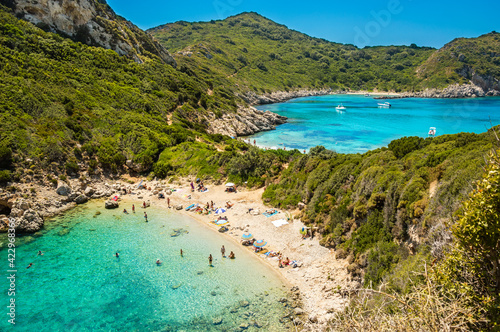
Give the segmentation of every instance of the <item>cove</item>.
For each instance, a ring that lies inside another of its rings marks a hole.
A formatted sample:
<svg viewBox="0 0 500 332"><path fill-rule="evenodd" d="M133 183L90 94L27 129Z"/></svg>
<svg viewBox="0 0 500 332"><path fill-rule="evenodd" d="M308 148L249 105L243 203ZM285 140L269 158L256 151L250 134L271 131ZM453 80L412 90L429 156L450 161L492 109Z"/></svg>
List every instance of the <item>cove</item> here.
<svg viewBox="0 0 500 332"><path fill-rule="evenodd" d="M286 296L286 287L274 272L241 246L208 229L196 221L172 211L152 207L147 209L149 223L144 221L142 208L134 214L123 214L121 209L105 210L103 201L89 203L47 222L43 230L31 236L19 237L16 242L16 324L14 328L7 323L7 314L0 323L0 330L36 331L216 331L236 329L242 324L256 330L275 331L288 331L292 326L282 319L289 310L279 300ZM3 282L1 301L3 309L9 304L8 282ZM1 256L7 265L7 236L1 235L0 240L2 245ZM225 245L227 252L234 251L236 260L221 258L220 245ZM208 266L208 254L214 256L213 267ZM155 264L158 258L164 263L160 267ZM41 249L43 256L36 255ZM32 262L32 268L25 269Z"/></svg>
<svg viewBox="0 0 500 332"><path fill-rule="evenodd" d="M465 132L482 133L492 126L500 124L500 97L457 99L436 99L412 98L388 100L391 104L392 108L381 108L377 105L386 101L360 95L348 95L342 94L300 98L281 103L257 106L257 109L271 111L289 118L288 123L278 126L276 130L258 133L246 138L255 139L258 146L272 148L279 148L307 150L319 144L340 153L361 153L388 145L393 140L406 136L415 136L426 137L430 127L437 127L437 135ZM345 112L336 112L336 107L342 103L346 108Z"/></svg>

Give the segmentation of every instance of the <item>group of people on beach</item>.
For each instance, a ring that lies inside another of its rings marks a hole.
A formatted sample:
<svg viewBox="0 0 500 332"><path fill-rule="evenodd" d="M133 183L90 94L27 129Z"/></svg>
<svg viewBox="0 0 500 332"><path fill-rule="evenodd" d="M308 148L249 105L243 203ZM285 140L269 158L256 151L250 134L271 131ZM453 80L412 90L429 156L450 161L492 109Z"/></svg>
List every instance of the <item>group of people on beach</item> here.
<svg viewBox="0 0 500 332"><path fill-rule="evenodd" d="M226 251L224 244L223 246L222 244L221 251L222 258L226 258ZM212 267L213 267L212 261L213 263L213 257L211 253L208 258L209 262L209 266ZM233 251L230 251L230 253L227 257L227 258L231 259L235 259L235 255Z"/></svg>

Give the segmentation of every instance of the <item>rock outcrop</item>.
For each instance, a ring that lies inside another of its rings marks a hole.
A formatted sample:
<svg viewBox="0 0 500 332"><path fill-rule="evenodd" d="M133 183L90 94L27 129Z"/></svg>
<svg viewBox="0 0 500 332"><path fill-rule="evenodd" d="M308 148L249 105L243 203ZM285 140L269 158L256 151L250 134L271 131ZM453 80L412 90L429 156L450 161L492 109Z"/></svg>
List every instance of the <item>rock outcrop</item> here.
<svg viewBox="0 0 500 332"><path fill-rule="evenodd" d="M38 26L44 30L57 33L88 45L101 47L113 50L119 54L133 58L137 63L142 63L144 54L150 53L157 56L166 63L176 67L176 62L168 51L148 34L130 22L118 16L107 4L105 0L80 0L76 1L66 0L12 0L5 3L12 8L17 16Z"/></svg>
<svg viewBox="0 0 500 332"><path fill-rule="evenodd" d="M259 132L273 130L280 124L286 123L287 118L285 117L269 111L261 111L249 106L248 108L240 108L237 113L226 113L220 118L216 118L213 114L211 119L209 119L210 126L208 130L211 133L217 133L227 135L233 137L250 135Z"/></svg>
<svg viewBox="0 0 500 332"><path fill-rule="evenodd" d="M39 213L31 209L26 210L21 218L15 218L15 229L19 231L24 232L30 233L35 232L42 228L44 222Z"/></svg>

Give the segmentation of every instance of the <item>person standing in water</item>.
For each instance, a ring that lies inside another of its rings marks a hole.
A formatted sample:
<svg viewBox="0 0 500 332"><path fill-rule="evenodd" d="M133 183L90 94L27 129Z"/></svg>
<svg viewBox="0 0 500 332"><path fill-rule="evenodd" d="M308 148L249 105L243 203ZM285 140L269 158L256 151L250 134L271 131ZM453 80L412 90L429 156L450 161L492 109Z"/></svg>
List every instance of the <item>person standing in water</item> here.
<svg viewBox="0 0 500 332"><path fill-rule="evenodd" d="M167 197L167 200L168 208L170 208L170 198Z"/></svg>
<svg viewBox="0 0 500 332"><path fill-rule="evenodd" d="M132 212L135 213L135 206L133 203L132 208Z"/></svg>
<svg viewBox="0 0 500 332"><path fill-rule="evenodd" d="M210 253L208 260L209 258L209 266L213 267L211 266L214 266L212 264L213 258L211 254Z"/></svg>
<svg viewBox="0 0 500 332"><path fill-rule="evenodd" d="M224 245L222 245L221 252L223 259L225 256L225 249Z"/></svg>
<svg viewBox="0 0 500 332"><path fill-rule="evenodd" d="M144 212L144 217L146 222L148 222L148 217L146 212Z"/></svg>
<svg viewBox="0 0 500 332"><path fill-rule="evenodd" d="M118 257L119 259L119 253L117 251L115 255L117 259Z"/></svg>
<svg viewBox="0 0 500 332"><path fill-rule="evenodd" d="M180 256L183 257L183 251L184 250L180 249Z"/></svg>

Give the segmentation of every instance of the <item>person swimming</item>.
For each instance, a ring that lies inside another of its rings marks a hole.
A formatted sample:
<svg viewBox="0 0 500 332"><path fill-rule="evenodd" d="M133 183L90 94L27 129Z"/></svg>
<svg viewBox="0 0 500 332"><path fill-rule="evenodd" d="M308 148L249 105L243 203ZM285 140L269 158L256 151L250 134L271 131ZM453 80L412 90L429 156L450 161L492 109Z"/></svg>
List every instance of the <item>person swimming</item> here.
<svg viewBox="0 0 500 332"><path fill-rule="evenodd" d="M161 265L162 263L160 259L157 259L156 263L157 265Z"/></svg>
<svg viewBox="0 0 500 332"><path fill-rule="evenodd" d="M116 252L115 257L118 258L119 258L119 254L120 253Z"/></svg>
<svg viewBox="0 0 500 332"><path fill-rule="evenodd" d="M42 251L38 251L38 255L43 255L43 252Z"/></svg>
<svg viewBox="0 0 500 332"><path fill-rule="evenodd" d="M30 268L33 264L34 263L30 263L27 267L26 269Z"/></svg>

